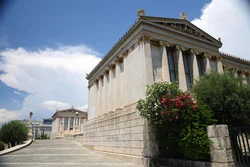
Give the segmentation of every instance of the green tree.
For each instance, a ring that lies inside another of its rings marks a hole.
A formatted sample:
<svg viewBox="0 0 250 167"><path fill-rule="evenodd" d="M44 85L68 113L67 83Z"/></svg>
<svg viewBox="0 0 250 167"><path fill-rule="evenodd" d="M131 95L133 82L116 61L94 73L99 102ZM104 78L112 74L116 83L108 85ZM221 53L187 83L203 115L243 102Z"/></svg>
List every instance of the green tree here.
<svg viewBox="0 0 250 167"><path fill-rule="evenodd" d="M250 125L250 86L244 83L242 78L237 76L231 71L226 71L220 74L221 73L212 72L204 76L197 80L193 87L192 91L196 97L199 102L207 105L214 113L214 118L219 121L217 123L221 124L236 125Z"/></svg>
<svg viewBox="0 0 250 167"><path fill-rule="evenodd" d="M4 150L5 146L4 148L4 144L1 140L0 143L0 151Z"/></svg>
<svg viewBox="0 0 250 167"><path fill-rule="evenodd" d="M0 132L0 139L7 144L12 147L18 144L19 144L27 139L28 127L24 124L19 121L11 121L7 123L6 123L1 127Z"/></svg>

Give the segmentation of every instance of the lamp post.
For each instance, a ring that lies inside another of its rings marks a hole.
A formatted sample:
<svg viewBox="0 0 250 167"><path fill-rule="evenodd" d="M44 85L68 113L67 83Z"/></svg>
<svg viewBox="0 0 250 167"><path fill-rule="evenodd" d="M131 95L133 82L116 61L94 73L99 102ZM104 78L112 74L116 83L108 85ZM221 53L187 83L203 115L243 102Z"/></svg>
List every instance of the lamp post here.
<svg viewBox="0 0 250 167"><path fill-rule="evenodd" d="M32 127L32 119L33 113L31 109L29 115L30 116L28 128L29 128L28 136L28 140L33 140Z"/></svg>

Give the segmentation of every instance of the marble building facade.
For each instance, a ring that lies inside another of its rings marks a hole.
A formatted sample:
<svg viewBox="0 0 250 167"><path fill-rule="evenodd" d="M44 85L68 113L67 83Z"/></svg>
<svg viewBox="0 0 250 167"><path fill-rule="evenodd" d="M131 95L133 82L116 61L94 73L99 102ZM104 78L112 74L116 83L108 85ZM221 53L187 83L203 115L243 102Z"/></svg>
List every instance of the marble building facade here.
<svg viewBox="0 0 250 167"><path fill-rule="evenodd" d="M143 157L158 155L152 130L148 125L147 121L140 117L136 110L136 102L141 98L145 98L146 85L152 84L153 82L166 81L170 82L177 81L181 90L187 90L192 87L195 80L209 71L212 70L222 73L225 68L229 68L234 70L236 74L246 78L246 82L250 82L250 62L230 55L219 52L219 48L223 45L220 39L216 39L189 22L185 14L181 14L180 19L145 16L145 11L141 10L138 13L138 19L111 49L98 65L85 77L89 80L88 109L89 119L83 128L83 142L85 146L95 150L111 153L117 155L124 155L128 158L135 159L143 161Z"/></svg>
<svg viewBox="0 0 250 167"><path fill-rule="evenodd" d="M71 137L71 138L76 134L82 133L83 131L83 127L82 127L85 122L87 122L87 112L82 111L75 109L72 107L73 108L62 110L57 110L52 117L52 128L51 137L52 139L57 138Z"/></svg>

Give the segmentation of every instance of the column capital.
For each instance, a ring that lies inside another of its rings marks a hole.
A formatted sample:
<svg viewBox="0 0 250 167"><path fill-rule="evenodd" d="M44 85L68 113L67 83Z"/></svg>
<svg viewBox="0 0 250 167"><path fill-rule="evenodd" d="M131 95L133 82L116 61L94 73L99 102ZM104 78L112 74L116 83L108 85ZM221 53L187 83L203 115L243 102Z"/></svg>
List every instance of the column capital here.
<svg viewBox="0 0 250 167"><path fill-rule="evenodd" d="M109 68L105 70L104 75L109 75Z"/></svg>
<svg viewBox="0 0 250 167"><path fill-rule="evenodd" d="M216 58L218 61L222 61L223 57L222 59L222 56L216 56Z"/></svg>
<svg viewBox="0 0 250 167"><path fill-rule="evenodd" d="M165 46L170 47L170 43L165 41L160 40L159 43L161 46Z"/></svg>
<svg viewBox="0 0 250 167"><path fill-rule="evenodd" d="M184 46L180 45L175 45L175 49L179 50L184 51L186 50Z"/></svg>
<svg viewBox="0 0 250 167"><path fill-rule="evenodd" d="M112 70L116 68L116 64L114 63L113 63L108 66L110 71L111 70Z"/></svg>
<svg viewBox="0 0 250 167"><path fill-rule="evenodd" d="M204 53L204 57L209 58L210 60L211 56L211 55L207 53Z"/></svg>
<svg viewBox="0 0 250 167"><path fill-rule="evenodd" d="M138 40L137 43L141 43L142 41L146 42L150 42L151 39L152 41L152 37L150 37L150 36L145 34L141 34L141 35Z"/></svg>
<svg viewBox="0 0 250 167"><path fill-rule="evenodd" d="M97 78L102 79L103 79L104 75L102 74Z"/></svg>
<svg viewBox="0 0 250 167"><path fill-rule="evenodd" d="M190 51L189 49L190 53L198 55L200 52L198 50L194 49L190 49Z"/></svg>
<svg viewBox="0 0 250 167"><path fill-rule="evenodd" d="M127 57L128 54L128 50L126 50L122 52L122 56L123 58Z"/></svg>

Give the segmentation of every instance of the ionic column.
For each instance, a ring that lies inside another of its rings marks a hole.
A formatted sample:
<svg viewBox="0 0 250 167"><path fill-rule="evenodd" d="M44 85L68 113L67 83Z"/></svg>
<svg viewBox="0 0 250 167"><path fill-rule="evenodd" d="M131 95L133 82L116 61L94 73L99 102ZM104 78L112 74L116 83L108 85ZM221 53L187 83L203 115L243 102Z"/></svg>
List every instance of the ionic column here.
<svg viewBox="0 0 250 167"><path fill-rule="evenodd" d="M110 67L109 72L109 86L108 91L109 89L108 93L109 91L108 96L109 100L108 111L108 112L112 111L113 107L113 78L114 80L113 76L113 72L112 69L113 71L112 67Z"/></svg>
<svg viewBox="0 0 250 167"><path fill-rule="evenodd" d="M244 71L240 71L240 77L242 77L244 85L245 84L247 84L247 80L246 75Z"/></svg>
<svg viewBox="0 0 250 167"><path fill-rule="evenodd" d="M129 94L128 96L127 83L128 67L127 56L127 52L124 52L123 55L123 68L124 66L123 73L123 78L121 80L123 81L119 83L122 83L123 89L123 98L121 98L120 105L120 107L123 107L128 104L128 98Z"/></svg>
<svg viewBox="0 0 250 167"><path fill-rule="evenodd" d="M95 118L97 115L96 111L97 113L96 109L97 105L96 97L97 93L96 95L97 89L97 85L96 80L93 84L92 89L93 89L92 94L92 100L93 104L92 102L93 112L94 112L93 115Z"/></svg>
<svg viewBox="0 0 250 167"><path fill-rule="evenodd" d="M246 72L245 74L247 83L250 84L250 72Z"/></svg>
<svg viewBox="0 0 250 167"><path fill-rule="evenodd" d="M182 51L183 50L185 49L181 46L177 45L176 44L176 49L175 53L177 57L178 67L178 78L179 88L185 91L187 90L186 78L185 73L183 58Z"/></svg>
<svg viewBox="0 0 250 167"><path fill-rule="evenodd" d="M100 115L102 115L102 104L103 106L102 97L102 78L99 78L99 83L98 81L99 86L99 90L98 97L99 104L98 111L99 109L98 113L98 117Z"/></svg>
<svg viewBox="0 0 250 167"><path fill-rule="evenodd" d="M222 57L221 56L217 56L217 67L218 73L223 73L224 72L222 62L221 63Z"/></svg>
<svg viewBox="0 0 250 167"><path fill-rule="evenodd" d="M122 95L120 93L120 65L119 58L116 64L116 70L115 68L116 72L116 84L115 82L116 86L116 90L115 101L115 109L119 108L120 107L120 103L119 99L120 99Z"/></svg>
<svg viewBox="0 0 250 167"><path fill-rule="evenodd" d="M96 79L95 86L96 86L96 90L95 97L96 104L95 111L96 109L95 114L96 117L99 116L99 110L100 106L99 97L99 91L100 93L99 86L99 79Z"/></svg>
<svg viewBox="0 0 250 167"><path fill-rule="evenodd" d="M193 82L199 78L199 72L197 60L196 55L197 54L199 53L195 50L193 49L190 50L191 56L190 54L191 58L192 68L193 83L195 83Z"/></svg>
<svg viewBox="0 0 250 167"><path fill-rule="evenodd" d="M64 118L62 118L62 123L60 122L61 129L60 129L63 134L64 130Z"/></svg>
<svg viewBox="0 0 250 167"><path fill-rule="evenodd" d="M204 53L204 61L205 65L206 73L210 71L211 71L210 60L208 60L212 57L207 53Z"/></svg>
<svg viewBox="0 0 250 167"><path fill-rule="evenodd" d="M109 108L108 109L109 102L108 91L109 90L108 87L109 82L108 84L109 71L105 71L104 82L104 89L105 87L104 95L104 99L105 103L104 104L105 106L104 113L107 113Z"/></svg>
<svg viewBox="0 0 250 167"><path fill-rule="evenodd" d="M146 74L145 72L146 85L151 84L152 84L154 80L153 79L153 67L151 53L151 48L150 43L151 37L149 37L144 35L142 36L144 43L143 41L144 45L145 59L145 66Z"/></svg>
<svg viewBox="0 0 250 167"><path fill-rule="evenodd" d="M68 132L70 129L70 117L68 117Z"/></svg>
<svg viewBox="0 0 250 167"><path fill-rule="evenodd" d="M162 80L165 81L170 82L170 78L169 69L168 60L166 47L169 47L169 44L167 42L161 41L159 42L161 46L160 48L162 56Z"/></svg>
<svg viewBox="0 0 250 167"><path fill-rule="evenodd" d="M234 68L232 69L234 70L232 70L234 74L235 77L238 77L238 69Z"/></svg>

